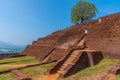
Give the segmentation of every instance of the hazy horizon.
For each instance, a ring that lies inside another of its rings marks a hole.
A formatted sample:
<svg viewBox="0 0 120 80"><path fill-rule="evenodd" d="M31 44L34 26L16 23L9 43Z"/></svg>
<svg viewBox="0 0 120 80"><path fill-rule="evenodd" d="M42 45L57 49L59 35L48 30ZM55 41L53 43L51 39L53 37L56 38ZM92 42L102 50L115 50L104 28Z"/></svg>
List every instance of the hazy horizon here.
<svg viewBox="0 0 120 80"><path fill-rule="evenodd" d="M7 42L17 45L26 45L31 44L32 41L36 40L40 37L46 36L46 35L51 33L59 29L63 29L71 25L72 24L70 19L71 17L71 9L79 0L41 0L0 0L0 41ZM119 8L120 2L120 1L101 0L87 0L90 2L94 3L98 10L98 11L95 18L108 15L108 14L112 14L120 11L120 6Z"/></svg>

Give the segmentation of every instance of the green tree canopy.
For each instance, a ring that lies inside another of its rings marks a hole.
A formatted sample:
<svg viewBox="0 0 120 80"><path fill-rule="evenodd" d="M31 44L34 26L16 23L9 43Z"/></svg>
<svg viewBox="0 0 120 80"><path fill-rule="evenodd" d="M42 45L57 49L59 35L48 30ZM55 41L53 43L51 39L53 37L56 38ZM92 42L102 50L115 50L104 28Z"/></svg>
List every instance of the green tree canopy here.
<svg viewBox="0 0 120 80"><path fill-rule="evenodd" d="M72 9L71 17L71 21L74 23L79 23L81 20L81 23L85 21L83 20L88 20L92 19L92 16L93 18L96 14L97 9L94 4L91 3L86 1L80 0Z"/></svg>

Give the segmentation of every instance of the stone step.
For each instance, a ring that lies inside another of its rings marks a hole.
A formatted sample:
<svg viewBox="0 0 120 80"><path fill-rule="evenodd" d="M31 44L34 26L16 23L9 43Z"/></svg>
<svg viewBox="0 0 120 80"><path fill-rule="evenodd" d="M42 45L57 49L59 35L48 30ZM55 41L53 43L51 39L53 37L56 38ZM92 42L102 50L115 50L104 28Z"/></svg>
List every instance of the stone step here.
<svg viewBox="0 0 120 80"><path fill-rule="evenodd" d="M78 56L70 56L68 59L72 58L76 58Z"/></svg>
<svg viewBox="0 0 120 80"><path fill-rule="evenodd" d="M69 66L69 64L65 64L60 67L61 68L65 68Z"/></svg>
<svg viewBox="0 0 120 80"><path fill-rule="evenodd" d="M78 55L74 54L72 55L70 55L70 57L79 56L79 53Z"/></svg>
<svg viewBox="0 0 120 80"><path fill-rule="evenodd" d="M57 72L61 74L65 74L66 73L65 70L69 67L67 66L75 65L74 60L80 55L78 51L77 53L76 51L72 53L63 64L58 70Z"/></svg>
<svg viewBox="0 0 120 80"><path fill-rule="evenodd" d="M68 61L72 61L77 57L73 58L69 58L67 61L66 59L66 63Z"/></svg>
<svg viewBox="0 0 120 80"><path fill-rule="evenodd" d="M79 55L81 53L77 52L79 53L72 53L72 55Z"/></svg>
<svg viewBox="0 0 120 80"><path fill-rule="evenodd" d="M70 60L66 62L62 65L66 64L73 63L73 59L72 61Z"/></svg>
<svg viewBox="0 0 120 80"><path fill-rule="evenodd" d="M60 67L64 66L68 66L70 64L68 63L64 64Z"/></svg>
<svg viewBox="0 0 120 80"><path fill-rule="evenodd" d="M66 61L71 60L77 58L75 57L71 57L66 60Z"/></svg>
<svg viewBox="0 0 120 80"><path fill-rule="evenodd" d="M79 55L72 55L69 57L77 57Z"/></svg>
<svg viewBox="0 0 120 80"><path fill-rule="evenodd" d="M58 72L59 71L64 71L66 69L64 68L59 68Z"/></svg>
<svg viewBox="0 0 120 80"><path fill-rule="evenodd" d="M63 65L65 66L61 66L60 68L64 68L64 69L68 67L70 65Z"/></svg>
<svg viewBox="0 0 120 80"><path fill-rule="evenodd" d="M65 71L57 71L57 73L64 74L67 72Z"/></svg>
<svg viewBox="0 0 120 80"><path fill-rule="evenodd" d="M64 63L67 62L71 62L75 59L69 59L64 62Z"/></svg>
<svg viewBox="0 0 120 80"><path fill-rule="evenodd" d="M57 70L65 70L68 66L69 65L66 65L61 67ZM70 63L69 66L72 65L75 65L75 63Z"/></svg>

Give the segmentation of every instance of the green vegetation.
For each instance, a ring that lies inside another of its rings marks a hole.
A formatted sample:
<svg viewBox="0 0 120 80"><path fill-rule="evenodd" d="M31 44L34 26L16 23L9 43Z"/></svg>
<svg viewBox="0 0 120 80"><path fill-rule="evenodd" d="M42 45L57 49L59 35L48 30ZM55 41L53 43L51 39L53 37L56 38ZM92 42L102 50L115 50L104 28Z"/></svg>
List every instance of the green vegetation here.
<svg viewBox="0 0 120 80"><path fill-rule="evenodd" d="M26 74L32 78L32 80L35 80L37 78L42 77L46 75L47 75L47 68L48 68L54 63L50 63L48 64L47 64L36 66L23 69L19 70L22 72ZM10 73L4 73L6 74L1 74L0 76L0 80L9 80L11 78L15 78L16 76L14 74Z"/></svg>
<svg viewBox="0 0 120 80"><path fill-rule="evenodd" d="M73 23L77 23L81 21L81 24L84 20L88 20L95 16L97 9L94 4L91 3L83 0L81 0L72 8L71 19Z"/></svg>
<svg viewBox="0 0 120 80"><path fill-rule="evenodd" d="M1 66L0 64L0 70L11 69L9 68L14 68L26 65L34 63L38 63L39 62L32 57L26 56L24 57L13 58L1 59L0 62Z"/></svg>
<svg viewBox="0 0 120 80"><path fill-rule="evenodd" d="M9 63L12 64L10 63L19 64L24 63L28 63L39 62L32 57L28 56L23 56L25 57L20 57L12 58L0 59L0 63Z"/></svg>
<svg viewBox="0 0 120 80"><path fill-rule="evenodd" d="M108 58L104 59L98 64L92 67L88 67L82 70L75 74L64 79L61 78L57 80L91 80L89 79L95 80L95 78L100 78L104 76L106 73L107 75L108 70L120 60L116 59L111 59ZM40 65L36 66L23 69L20 69L20 71L26 74L32 78L32 80L36 80L36 79L44 77L46 74L47 76L47 69L54 63L50 63L48 64ZM30 64L35 62L39 62L37 60L33 60L35 59L31 57L20 57L18 58L12 58L0 60L0 64L2 61L6 62L10 62L15 61L12 63L4 64L0 66L0 70L1 68L1 66L6 65L6 66L8 65L13 65L17 64L15 65L27 64L25 63ZM9 73L1 74L0 75L0 80L8 80L12 78L15 78L16 76L10 72ZM120 79L120 75L119 74L116 78L116 80L119 80ZM11 66L7 66L9 67Z"/></svg>
<svg viewBox="0 0 120 80"><path fill-rule="evenodd" d="M36 80L37 78L44 77L46 74L47 76L47 69L54 63L48 63L50 64L41 65L28 68L24 69L21 69L20 71L26 74L32 78L32 80Z"/></svg>
<svg viewBox="0 0 120 80"><path fill-rule="evenodd" d="M10 80L11 78L15 78L16 76L14 74L10 73L4 73L6 74L1 74L0 76L0 80Z"/></svg>
<svg viewBox="0 0 120 80"><path fill-rule="evenodd" d="M4 59L0 59L0 63L2 63L0 66L0 70L4 70L12 68L14 68L26 65L40 62L36 60L32 57L26 56L24 57L10 58ZM47 74L47 71L46 71L48 67L49 67L53 64L51 63L49 64L47 64L36 66L23 69L20 69L20 71L26 74L32 78L33 79L37 78L41 76L41 77ZM15 78L16 76L10 72L9 73L1 74L0 75L0 80L8 80L12 78Z"/></svg>
<svg viewBox="0 0 120 80"><path fill-rule="evenodd" d="M117 75L115 80L120 80L120 75Z"/></svg>
<svg viewBox="0 0 120 80"><path fill-rule="evenodd" d="M99 77L99 79L106 75L109 69L119 61L118 59L103 59L100 63L92 67L88 67L80 71L74 75L71 76L64 79L60 78L62 79L57 79L60 80L98 80Z"/></svg>

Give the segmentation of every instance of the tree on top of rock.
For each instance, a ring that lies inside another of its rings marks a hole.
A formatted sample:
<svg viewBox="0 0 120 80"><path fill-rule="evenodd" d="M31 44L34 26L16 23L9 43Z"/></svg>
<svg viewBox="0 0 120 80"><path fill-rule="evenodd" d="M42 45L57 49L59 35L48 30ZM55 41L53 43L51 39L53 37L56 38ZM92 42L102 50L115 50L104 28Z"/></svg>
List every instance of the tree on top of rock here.
<svg viewBox="0 0 120 80"><path fill-rule="evenodd" d="M96 14L97 9L94 4L91 3L83 0L81 0L72 8L71 19L72 23L79 23L81 21L82 24L84 21L84 20L88 20L92 19L92 16L93 18Z"/></svg>

